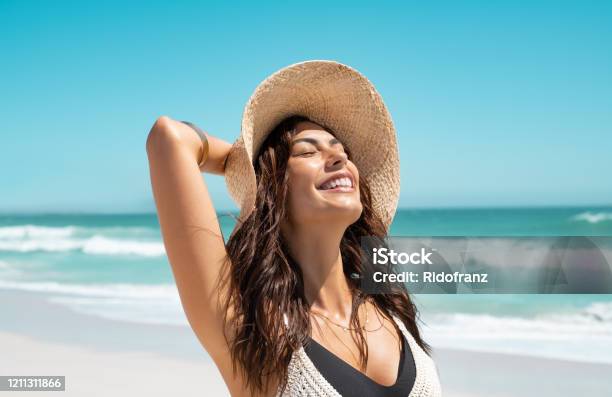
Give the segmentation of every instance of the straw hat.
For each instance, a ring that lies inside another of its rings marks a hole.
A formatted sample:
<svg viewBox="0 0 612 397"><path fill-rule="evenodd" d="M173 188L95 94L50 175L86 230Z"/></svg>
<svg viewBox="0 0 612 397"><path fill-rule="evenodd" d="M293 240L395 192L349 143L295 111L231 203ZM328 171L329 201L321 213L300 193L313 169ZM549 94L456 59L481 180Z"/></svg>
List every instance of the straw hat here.
<svg viewBox="0 0 612 397"><path fill-rule="evenodd" d="M255 207L256 193L256 178L254 168L254 158L265 138L283 119L295 115L300 115L331 129L333 134L349 149L361 179L365 179L371 188L373 207L388 229L397 207L400 185L398 152L395 131L391 117L380 95L366 77L350 67L334 61L314 60L294 64L275 72L259 84L245 106L242 119L241 134L232 146L226 162L225 179L230 195L240 208L240 220L246 219Z"/></svg>

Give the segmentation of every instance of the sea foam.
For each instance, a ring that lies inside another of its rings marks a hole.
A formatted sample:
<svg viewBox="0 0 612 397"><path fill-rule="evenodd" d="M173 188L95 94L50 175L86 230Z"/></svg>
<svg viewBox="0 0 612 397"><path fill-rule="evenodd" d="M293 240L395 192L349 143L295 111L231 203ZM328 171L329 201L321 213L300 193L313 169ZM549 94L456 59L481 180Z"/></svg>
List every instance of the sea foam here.
<svg viewBox="0 0 612 397"><path fill-rule="evenodd" d="M606 221L612 221L612 212L594 212L586 211L588 212L583 212L572 217L571 216L571 220L576 221L585 221L592 224L595 224Z"/></svg>
<svg viewBox="0 0 612 397"><path fill-rule="evenodd" d="M165 255L165 249L161 239L151 238L113 237L111 235L136 236L144 235L143 228L83 228L74 226L56 227L50 227L31 225L0 227L0 251L25 253L41 251L46 252L55 252L78 251L88 254L99 255L132 255L154 257Z"/></svg>
<svg viewBox="0 0 612 397"><path fill-rule="evenodd" d="M552 312L530 317L507 316L501 315L465 313L441 314L431 313L425 317L427 325L423 331L425 337L433 346L495 353L520 354L540 357L592 362L612 363L612 357L609 353L612 349L612 302L594 302L583 308L566 312Z"/></svg>

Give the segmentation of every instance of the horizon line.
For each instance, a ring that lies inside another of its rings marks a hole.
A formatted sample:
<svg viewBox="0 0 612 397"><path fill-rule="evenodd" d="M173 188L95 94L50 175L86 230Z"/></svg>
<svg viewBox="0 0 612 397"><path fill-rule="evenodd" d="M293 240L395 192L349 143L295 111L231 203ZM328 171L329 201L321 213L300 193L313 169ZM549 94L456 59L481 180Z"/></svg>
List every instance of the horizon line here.
<svg viewBox="0 0 612 397"><path fill-rule="evenodd" d="M605 204L586 204L558 205L560 204L544 205L539 204L533 205L504 205L500 206L492 205L484 205L478 206L474 205L460 206L408 206L398 207L396 211L405 210L478 210L482 209L499 210L526 209L583 209L590 208L595 209L608 208L612 208L612 202ZM156 215L156 211L58 211L0 211L0 216L20 216L43 215ZM217 210L216 214L239 214L239 210Z"/></svg>

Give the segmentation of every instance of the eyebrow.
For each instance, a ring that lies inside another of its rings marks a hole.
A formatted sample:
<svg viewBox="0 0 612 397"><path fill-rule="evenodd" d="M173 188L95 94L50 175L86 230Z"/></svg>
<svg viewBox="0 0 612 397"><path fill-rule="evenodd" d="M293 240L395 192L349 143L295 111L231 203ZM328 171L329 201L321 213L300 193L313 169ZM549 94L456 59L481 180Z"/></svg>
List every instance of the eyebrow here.
<svg viewBox="0 0 612 397"><path fill-rule="evenodd" d="M292 146L300 142L305 142L310 143L314 145L318 144L319 142L317 139L313 138L299 138L294 140L291 144ZM335 138L331 138L328 142L331 147L331 145L342 144L339 140Z"/></svg>

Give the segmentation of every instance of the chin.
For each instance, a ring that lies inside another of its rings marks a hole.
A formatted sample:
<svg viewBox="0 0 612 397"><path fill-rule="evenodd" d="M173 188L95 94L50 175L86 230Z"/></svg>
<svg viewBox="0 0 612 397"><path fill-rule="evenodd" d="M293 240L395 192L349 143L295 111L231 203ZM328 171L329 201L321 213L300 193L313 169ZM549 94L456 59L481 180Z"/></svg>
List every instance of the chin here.
<svg viewBox="0 0 612 397"><path fill-rule="evenodd" d="M336 219L340 222L345 223L347 227L357 221L360 217L362 213L363 209L361 203L357 204L345 205L330 209L329 213L329 217Z"/></svg>
<svg viewBox="0 0 612 397"><path fill-rule="evenodd" d="M360 218L362 211L361 205L357 206L350 206L344 205L340 206L336 205L324 205L326 206L314 208L310 211L306 211L302 208L299 218L301 219L296 222L306 224L310 223L332 225L341 225L348 227Z"/></svg>

